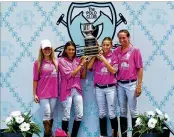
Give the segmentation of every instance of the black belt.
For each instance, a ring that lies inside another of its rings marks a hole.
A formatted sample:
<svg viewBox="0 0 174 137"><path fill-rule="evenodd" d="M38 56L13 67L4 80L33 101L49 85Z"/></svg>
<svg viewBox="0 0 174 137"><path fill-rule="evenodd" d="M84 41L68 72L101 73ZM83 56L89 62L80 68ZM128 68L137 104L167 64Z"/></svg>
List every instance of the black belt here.
<svg viewBox="0 0 174 137"><path fill-rule="evenodd" d="M100 89L111 87L116 85L114 84L101 85L96 84L96 87L102 88Z"/></svg>
<svg viewBox="0 0 174 137"><path fill-rule="evenodd" d="M117 81L121 83L124 84L125 84L137 81L138 80L128 80L124 81L119 80Z"/></svg>

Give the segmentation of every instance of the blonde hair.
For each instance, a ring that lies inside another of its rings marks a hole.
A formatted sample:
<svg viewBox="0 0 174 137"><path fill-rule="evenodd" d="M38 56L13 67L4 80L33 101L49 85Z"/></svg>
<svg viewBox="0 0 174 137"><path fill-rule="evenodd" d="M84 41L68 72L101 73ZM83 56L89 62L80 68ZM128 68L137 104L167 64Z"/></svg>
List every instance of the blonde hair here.
<svg viewBox="0 0 174 137"><path fill-rule="evenodd" d="M42 62L43 61L44 57L44 55L42 51L42 50L41 46L39 50L38 61L37 59L38 63L38 71L40 75ZM56 69L57 72L58 69L58 65L55 57L54 50L51 46L51 51L50 58L54 65Z"/></svg>

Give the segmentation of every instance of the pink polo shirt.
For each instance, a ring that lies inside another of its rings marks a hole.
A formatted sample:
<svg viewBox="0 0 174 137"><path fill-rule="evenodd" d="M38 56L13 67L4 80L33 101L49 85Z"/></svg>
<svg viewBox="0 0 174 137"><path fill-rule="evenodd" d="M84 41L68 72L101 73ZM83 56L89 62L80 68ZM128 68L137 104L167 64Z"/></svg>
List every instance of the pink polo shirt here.
<svg viewBox="0 0 174 137"><path fill-rule="evenodd" d="M77 68L80 63L80 59L79 58L75 58L73 59L75 60L71 61L65 57L61 57L60 59L59 57L59 66L58 66L59 68L61 80L60 89L60 101L65 101L70 94L71 96L71 90L72 88L76 88L79 93L82 94L82 90L80 78L80 72L74 77L72 77L72 72Z"/></svg>
<svg viewBox="0 0 174 137"><path fill-rule="evenodd" d="M51 60L51 62L44 60L42 62L41 68L41 72L39 75L38 70L38 61L35 61L33 69L33 80L37 81L38 83L36 91L37 96L41 99L46 98L54 98L58 97L58 81L57 74L55 66Z"/></svg>
<svg viewBox="0 0 174 137"><path fill-rule="evenodd" d="M114 55L118 57L119 67L118 66L117 80L136 80L137 78L137 71L139 68L143 68L143 63L141 54L139 49L136 48L131 45L125 50L127 51L123 52L121 50L121 46L115 49L114 51Z"/></svg>
<svg viewBox="0 0 174 137"><path fill-rule="evenodd" d="M116 84L116 79L115 75L114 75L108 71L107 67L105 66L104 62L100 61L101 60L96 59L93 66L94 76L94 87L97 84L103 85L110 84ZM112 67L113 66L117 71L118 67L118 61L116 57L114 56L113 55L112 51L110 51L105 57Z"/></svg>

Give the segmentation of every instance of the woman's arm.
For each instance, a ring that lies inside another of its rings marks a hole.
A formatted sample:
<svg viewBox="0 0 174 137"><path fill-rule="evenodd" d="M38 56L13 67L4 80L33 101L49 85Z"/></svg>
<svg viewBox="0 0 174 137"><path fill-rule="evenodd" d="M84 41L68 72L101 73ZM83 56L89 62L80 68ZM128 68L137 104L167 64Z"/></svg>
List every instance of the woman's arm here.
<svg viewBox="0 0 174 137"><path fill-rule="evenodd" d="M111 65L106 59L103 55L100 54L96 57L103 62L105 62L103 63L107 66L106 67L111 74L116 74L117 70L115 67L111 66Z"/></svg>
<svg viewBox="0 0 174 137"><path fill-rule="evenodd" d="M80 77L81 79L85 79L86 77L87 64L85 62L83 69L83 70Z"/></svg>
<svg viewBox="0 0 174 137"><path fill-rule="evenodd" d="M137 75L138 73L138 80L137 87L141 87L142 85L143 73L143 68L139 68L138 71Z"/></svg>
<svg viewBox="0 0 174 137"><path fill-rule="evenodd" d="M33 81L33 91L34 101L37 103L39 103L39 100L37 95L36 94L37 86L38 82L34 80Z"/></svg>
<svg viewBox="0 0 174 137"><path fill-rule="evenodd" d="M75 77L82 68L83 66L83 64L80 64L72 73L72 77Z"/></svg>
<svg viewBox="0 0 174 137"><path fill-rule="evenodd" d="M38 66L38 61L35 61L33 68L33 91L34 101L37 103L39 103L39 99L36 94L39 77Z"/></svg>
<svg viewBox="0 0 174 137"><path fill-rule="evenodd" d="M94 58L93 56L89 62L88 61L87 69L90 70L93 68L93 65L96 59L96 56L94 56Z"/></svg>
<svg viewBox="0 0 174 137"><path fill-rule="evenodd" d="M139 68L137 74L138 81L137 79L136 95L137 97L140 96L142 90L142 86L143 72L143 68Z"/></svg>
<svg viewBox="0 0 174 137"><path fill-rule="evenodd" d="M142 86L143 72L143 62L141 54L139 49L136 49L135 52L135 56L134 61L135 59L135 65L137 69L137 78L138 78L136 90L136 95L137 97L140 96L142 90Z"/></svg>
<svg viewBox="0 0 174 137"><path fill-rule="evenodd" d="M85 65L87 61L87 57L85 56L83 57L81 57L81 62L79 66L72 72L72 77L75 77L82 68L84 65L85 67ZM84 74L86 72L84 68ZM85 76L86 77L85 75L87 74L85 74L83 77ZM82 73L83 73L83 72L82 71Z"/></svg>

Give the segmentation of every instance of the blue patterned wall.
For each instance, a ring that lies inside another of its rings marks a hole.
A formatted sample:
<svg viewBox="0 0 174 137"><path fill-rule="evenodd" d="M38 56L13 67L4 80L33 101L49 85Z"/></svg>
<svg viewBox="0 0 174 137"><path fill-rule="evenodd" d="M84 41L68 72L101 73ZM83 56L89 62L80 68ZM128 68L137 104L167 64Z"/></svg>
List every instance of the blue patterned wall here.
<svg viewBox="0 0 174 137"><path fill-rule="evenodd" d="M0 76L1 80L0 84L1 90L1 120L5 119L11 111L16 110L27 111L32 109L33 119L42 126L42 121L39 106L33 102L32 89L32 69L34 60L37 58L39 45L41 40L46 38L50 40L55 48L59 47L72 38L75 39L78 35L77 31L75 34L72 33L74 28L68 24L68 17L72 10L68 7L73 3L69 2L1 2L1 20L0 24L1 30L1 69ZM103 23L107 28L102 29L105 31L104 35L113 36L114 43L118 43L116 34L121 29L128 29L131 34L131 43L140 49L143 57L144 65L143 94L139 98L139 104L138 106L140 113L149 110L154 110L157 106L163 111L167 112L171 119L170 126L174 129L174 103L174 60L174 40L171 38L174 38L174 2L113 2L109 5L111 10L113 10L109 17L113 15L118 24L120 12L126 19L128 24L121 23L114 29L113 29L116 25L111 24L105 20ZM82 81L83 85L84 101L84 118L79 133L79 137L99 137L98 117L98 113L94 93L92 78L92 74L88 73L87 79ZM55 121L54 128L61 127L61 116L62 116L60 103L58 103L55 115ZM63 13L65 16L62 22L58 25L56 25L57 20ZM100 6L92 12L96 14L97 18L101 10ZM109 14L109 10L103 8L105 14ZM76 39L75 43L81 45L83 41L77 41ZM76 13L83 9L77 8ZM111 26L111 32L106 30ZM5 127L4 123L1 123L1 127ZM71 119L70 130L71 128L73 119ZM101 42L102 34L98 41ZM87 15L87 9L83 8ZM72 110L72 116L74 115Z"/></svg>

